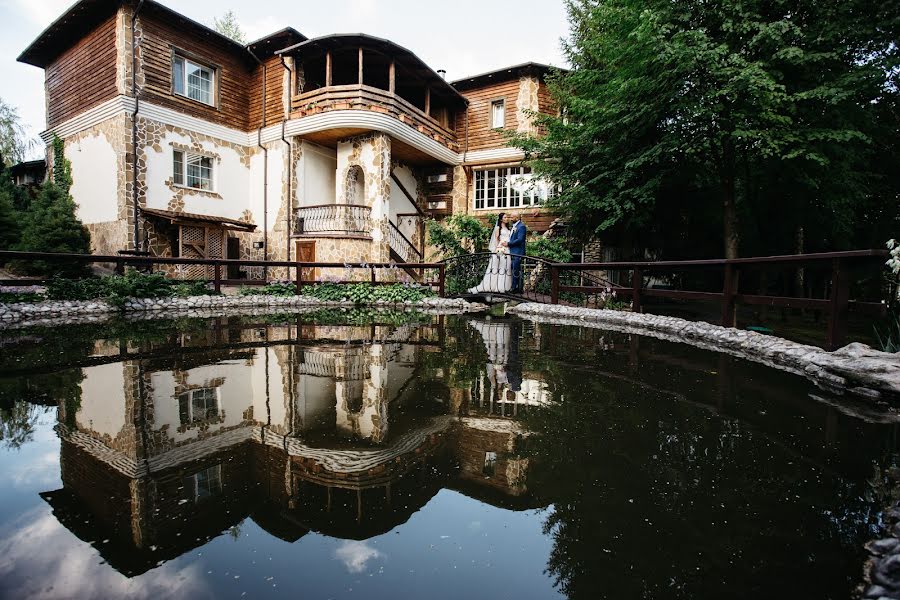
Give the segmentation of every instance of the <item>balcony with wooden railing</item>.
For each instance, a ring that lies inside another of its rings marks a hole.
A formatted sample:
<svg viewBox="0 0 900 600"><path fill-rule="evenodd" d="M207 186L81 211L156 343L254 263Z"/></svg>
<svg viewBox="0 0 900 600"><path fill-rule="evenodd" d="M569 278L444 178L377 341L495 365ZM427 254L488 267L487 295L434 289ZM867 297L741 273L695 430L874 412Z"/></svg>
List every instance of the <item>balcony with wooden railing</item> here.
<svg viewBox="0 0 900 600"><path fill-rule="evenodd" d="M460 151L455 128L455 116L465 110L466 100L459 92L411 52L389 41L360 34L337 34L305 41L279 52L294 59L294 69L291 73L291 119L298 119L335 111L365 111L389 116L454 152ZM358 128L351 122L342 122L334 128L349 131L371 129L372 119L361 119Z"/></svg>
<svg viewBox="0 0 900 600"><path fill-rule="evenodd" d="M372 223L370 207L362 205L342 204L330 204L302 207L295 210L295 221L294 230L296 235L317 237L348 237L366 239L371 239Z"/></svg>

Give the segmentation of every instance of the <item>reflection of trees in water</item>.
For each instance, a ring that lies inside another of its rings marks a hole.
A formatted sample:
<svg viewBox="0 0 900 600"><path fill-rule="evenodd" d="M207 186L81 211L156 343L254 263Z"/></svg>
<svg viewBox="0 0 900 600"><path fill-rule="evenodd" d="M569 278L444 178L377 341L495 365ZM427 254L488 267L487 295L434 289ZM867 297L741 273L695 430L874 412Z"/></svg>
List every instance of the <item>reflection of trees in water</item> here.
<svg viewBox="0 0 900 600"><path fill-rule="evenodd" d="M85 376L79 368L55 373L31 377L5 378L0 379L0 442L4 447L17 449L31 440L43 406L53 406L64 405L66 417L74 417L80 405L81 395L81 382Z"/></svg>
<svg viewBox="0 0 900 600"><path fill-rule="evenodd" d="M22 401L18 401L8 408L0 408L0 446L6 449L17 449L31 440L41 412L41 407Z"/></svg>
<svg viewBox="0 0 900 600"><path fill-rule="evenodd" d="M552 508L546 514L545 531L554 541L547 568L560 590L571 598L692 597L775 597L803 581L802 597L827 597L849 593L859 576L862 559L855 565L846 557L858 554L869 533L873 505L866 499L865 476L847 475L795 452L796 440L781 439L676 396L638 384L552 369L560 375L552 386L555 398L582 399L533 408L526 416L527 429L536 434L529 438L528 454L534 457L527 486ZM543 358L548 364L556 360L548 352Z"/></svg>

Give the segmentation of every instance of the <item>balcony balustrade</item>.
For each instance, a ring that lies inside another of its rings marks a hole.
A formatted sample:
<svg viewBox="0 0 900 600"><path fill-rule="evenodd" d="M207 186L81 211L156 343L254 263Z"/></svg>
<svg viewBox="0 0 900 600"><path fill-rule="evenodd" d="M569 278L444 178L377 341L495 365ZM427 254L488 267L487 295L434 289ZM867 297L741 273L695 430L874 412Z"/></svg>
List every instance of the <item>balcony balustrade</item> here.
<svg viewBox="0 0 900 600"><path fill-rule="evenodd" d="M298 235L347 236L370 238L372 229L371 208L367 206L346 204L329 204L297 208L295 215L295 231Z"/></svg>

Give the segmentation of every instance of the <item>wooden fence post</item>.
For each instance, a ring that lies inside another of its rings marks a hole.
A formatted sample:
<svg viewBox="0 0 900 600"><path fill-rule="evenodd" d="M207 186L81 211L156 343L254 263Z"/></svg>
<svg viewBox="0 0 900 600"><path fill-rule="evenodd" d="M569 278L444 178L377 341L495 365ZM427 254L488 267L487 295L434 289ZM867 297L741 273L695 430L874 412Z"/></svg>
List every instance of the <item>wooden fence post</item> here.
<svg viewBox="0 0 900 600"><path fill-rule="evenodd" d="M725 263L724 280L722 304L722 327L735 327L735 301L734 297L737 290L737 285L736 268L730 263Z"/></svg>
<svg viewBox="0 0 900 600"><path fill-rule="evenodd" d="M559 304L559 288L560 284L559 279L559 267L555 264L551 266L551 304Z"/></svg>
<svg viewBox="0 0 900 600"><path fill-rule="evenodd" d="M642 313L641 296L641 290L643 286L643 272L641 268L636 268L633 270L632 281L632 295L633 297L632 312L637 313Z"/></svg>
<svg viewBox="0 0 900 600"><path fill-rule="evenodd" d="M119 258L116 262L115 273L118 275L123 275L125 270L125 264L124 259Z"/></svg>
<svg viewBox="0 0 900 600"><path fill-rule="evenodd" d="M303 285L303 271L302 262L298 262L296 269L296 295L302 295Z"/></svg>
<svg viewBox="0 0 900 600"><path fill-rule="evenodd" d="M440 263L438 267L438 291L439 297L445 297L445 284L446 280L445 273L445 269L446 265L444 263Z"/></svg>
<svg viewBox="0 0 900 600"><path fill-rule="evenodd" d="M372 265L370 269L371 273L371 283L374 285L376 282L376 276L375 267L373 266Z"/></svg>
<svg viewBox="0 0 900 600"><path fill-rule="evenodd" d="M218 295L221 291L221 264L218 262L214 262L214 292Z"/></svg>
<svg viewBox="0 0 900 600"><path fill-rule="evenodd" d="M826 345L828 350L835 350L844 345L846 341L847 331L847 318L849 306L849 274L846 268L846 264L840 257L832 260L832 284L828 312L829 317L828 324Z"/></svg>

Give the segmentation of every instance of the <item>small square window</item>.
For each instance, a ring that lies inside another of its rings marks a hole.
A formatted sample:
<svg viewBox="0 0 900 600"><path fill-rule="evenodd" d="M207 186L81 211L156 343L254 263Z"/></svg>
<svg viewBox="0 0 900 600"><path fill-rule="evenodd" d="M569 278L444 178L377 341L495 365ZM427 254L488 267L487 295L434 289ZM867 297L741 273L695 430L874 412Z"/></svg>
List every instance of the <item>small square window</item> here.
<svg viewBox="0 0 900 600"><path fill-rule="evenodd" d="M505 100L496 100L491 102L491 127L494 129L505 127Z"/></svg>
<svg viewBox="0 0 900 600"><path fill-rule="evenodd" d="M190 188L208 191L214 191L213 164L213 159L207 156L176 150L173 153L173 183Z"/></svg>

